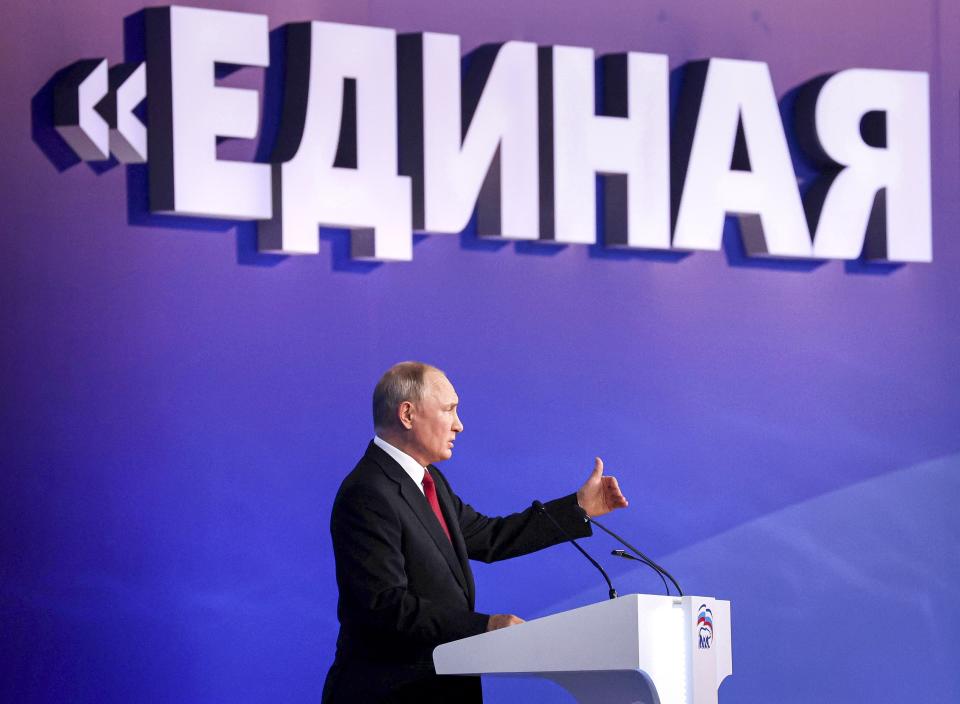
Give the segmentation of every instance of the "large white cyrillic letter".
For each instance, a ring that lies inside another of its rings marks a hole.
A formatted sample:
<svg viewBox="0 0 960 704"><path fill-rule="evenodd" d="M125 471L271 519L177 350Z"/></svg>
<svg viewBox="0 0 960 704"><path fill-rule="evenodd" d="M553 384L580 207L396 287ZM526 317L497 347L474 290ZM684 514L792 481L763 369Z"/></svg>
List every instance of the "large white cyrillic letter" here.
<svg viewBox="0 0 960 704"><path fill-rule="evenodd" d="M259 224L259 250L293 254L319 253L319 225L352 228L351 251L355 258L389 261L412 259L412 243L409 178L397 175L396 37L393 30L319 22L287 26L288 51L284 114L273 163L274 218Z"/></svg>
<svg viewBox="0 0 960 704"><path fill-rule="evenodd" d="M674 248L692 250L720 250L724 218L728 213L739 215L745 249L750 256L810 257L811 241L768 67L762 62L710 58L705 66L692 66L694 86L684 90L703 90L676 220L673 242ZM734 168L733 161L738 129L742 129L750 169Z"/></svg>
<svg viewBox="0 0 960 704"><path fill-rule="evenodd" d="M401 125L408 124L403 137L404 171L413 175L414 227L431 232L459 232L467 225L476 204L478 212L478 234L516 239L537 239L538 229L537 73L536 45L516 41L477 50L461 91L460 39L454 35L425 33L400 37L400 60L402 103Z"/></svg>
<svg viewBox="0 0 960 704"><path fill-rule="evenodd" d="M594 70L593 50L573 47L553 47L540 49L541 163L541 238L561 243L593 244L596 240L595 176L606 175L606 245L670 249L668 62L666 56L634 53L605 58L605 111L610 115L595 115Z"/></svg>
<svg viewBox="0 0 960 704"><path fill-rule="evenodd" d="M812 117L799 109L798 114L801 128L813 126L815 156L828 159L827 194L815 190L807 205L815 222L814 256L824 258L855 259L863 253L867 258L895 262L932 262L929 96L928 75L922 72L852 69L834 74L819 86Z"/></svg>
<svg viewBox="0 0 960 704"><path fill-rule="evenodd" d="M259 95L254 90L215 86L215 64L267 66L269 62L268 18L263 15L173 6L146 10L147 88L150 207L154 212L239 219L259 219L271 216L270 165L216 159L217 137L255 138L259 127Z"/></svg>

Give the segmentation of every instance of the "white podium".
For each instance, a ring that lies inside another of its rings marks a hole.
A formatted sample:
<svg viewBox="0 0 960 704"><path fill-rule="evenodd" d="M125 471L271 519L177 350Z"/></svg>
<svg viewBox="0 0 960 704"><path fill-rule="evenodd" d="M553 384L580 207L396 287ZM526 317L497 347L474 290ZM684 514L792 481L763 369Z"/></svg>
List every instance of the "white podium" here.
<svg viewBox="0 0 960 704"><path fill-rule="evenodd" d="M719 685L732 671L730 603L708 597L687 596L679 597L632 594L437 646L433 656L437 674L523 675L544 677L561 685L581 703L628 704L717 704Z"/></svg>

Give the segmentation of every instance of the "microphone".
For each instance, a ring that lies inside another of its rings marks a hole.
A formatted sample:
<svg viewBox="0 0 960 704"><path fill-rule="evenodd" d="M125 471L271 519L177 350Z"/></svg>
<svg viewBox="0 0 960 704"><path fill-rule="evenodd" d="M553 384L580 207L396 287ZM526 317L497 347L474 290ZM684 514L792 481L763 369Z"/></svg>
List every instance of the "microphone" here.
<svg viewBox="0 0 960 704"><path fill-rule="evenodd" d="M599 563L585 551L549 513L544 506L539 500L535 500L531 506L547 517L564 537L598 570L601 572L609 588L609 598L614 600L618 596L607 573Z"/></svg>
<svg viewBox="0 0 960 704"><path fill-rule="evenodd" d="M661 580L665 588L665 592L669 597L670 591L663 573L658 570L648 562L632 555L621 549L615 549L611 551L611 555L621 558L634 561L638 561L654 570L657 575Z"/></svg>
<svg viewBox="0 0 960 704"><path fill-rule="evenodd" d="M661 579L665 576L673 583L680 596L684 596L682 590L677 582L672 575L639 550L634 547L621 537L591 517L581 508L585 519L590 523L596 526L611 536L639 557L628 556L623 550L614 550L611 554L628 559L634 559L643 562L660 574ZM669 595L669 587L667 591Z"/></svg>

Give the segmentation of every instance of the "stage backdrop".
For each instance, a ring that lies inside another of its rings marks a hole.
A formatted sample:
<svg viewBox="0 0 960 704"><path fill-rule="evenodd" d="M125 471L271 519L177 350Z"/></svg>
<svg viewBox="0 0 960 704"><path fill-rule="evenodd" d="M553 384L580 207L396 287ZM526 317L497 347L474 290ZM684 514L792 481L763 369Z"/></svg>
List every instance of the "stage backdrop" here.
<svg viewBox="0 0 960 704"><path fill-rule="evenodd" d="M721 251L685 256L613 253L603 247L492 243L466 232L416 238L412 262L362 266L350 259L346 232L324 231L319 256L281 257L258 254L253 225L149 214L143 167L79 163L50 129L51 77L80 58L124 59L124 22L144 5L122 0L41 3L13 0L2 7L1 193L4 217L0 277L2 408L0 412L0 699L6 702L229 703L318 701L337 633L336 594L328 522L333 494L371 437L370 394L377 377L394 361L419 358L445 368L459 393L465 430L445 470L459 494L484 513L508 512L576 489L600 454L632 502L609 522L675 572L687 592L732 600L734 674L719 690L722 703L960 702L959 633L960 445L960 288L958 102L960 91L960 5L938 0L775 2L393 1L204 0L199 6L267 14L272 27L309 19L458 34L465 52L485 43L511 40L668 54L672 69L709 56L767 61L778 97L822 73L854 67L925 71L930 74L933 176L933 263L883 267L858 263L769 263L745 257L732 220ZM532 618L606 598L601 578L567 545L509 563L476 567L480 609ZM504 680L485 683L490 702L570 701L552 684ZM604 558L620 592L660 590L652 574ZM587 544L600 556L615 546L598 535Z"/></svg>

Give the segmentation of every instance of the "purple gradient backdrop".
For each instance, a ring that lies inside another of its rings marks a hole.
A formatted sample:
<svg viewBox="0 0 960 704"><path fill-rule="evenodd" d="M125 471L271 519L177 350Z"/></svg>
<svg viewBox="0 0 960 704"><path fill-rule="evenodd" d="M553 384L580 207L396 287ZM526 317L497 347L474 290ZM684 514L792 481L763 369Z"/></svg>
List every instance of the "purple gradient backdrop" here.
<svg viewBox="0 0 960 704"><path fill-rule="evenodd" d="M144 7L134 2L14 3L3 7L2 193L7 220L0 269L2 404L0 411L0 517L2 521L0 699L21 702L316 702L335 639L335 588L327 527L331 495L370 437L369 393L381 370L398 359L421 358L445 367L460 393L466 430L446 470L461 495L486 512L508 511L573 489L600 453L633 502L611 522L659 557L694 547L742 526L817 497L960 451L959 207L960 6L942 2L668 3L593 2L205 2L183 4L265 13L274 27L295 20L318 19L460 34L463 48L510 39L669 54L672 67L710 56L766 60L779 95L826 71L859 66L930 71L933 128L934 263L890 270L831 262L815 268L744 261L732 230L722 251L672 260L605 252L601 247L544 247L479 243L471 233L420 239L412 263L360 268L348 262L343 233L324 233L320 256L279 259L257 255L251 226L145 217L141 173L76 164L60 170L63 149L34 123L43 88L56 71L83 57L123 58L123 19ZM790 664L764 657L762 625L741 629L767 598L784 602L804 594L805 581L774 553L757 554L756 572L687 574L686 590L734 600L735 675L721 690L722 702L829 701L847 676L840 664L825 682L772 694L785 673L804 672L820 640L852 635L826 613L795 643ZM605 591L570 552L557 548L523 560L478 569L480 608L536 616L574 595L600 600ZM946 562L955 561L960 524L945 513L930 521L920 500L908 507ZM920 624L892 617L887 639L917 637L932 648L959 625L955 616ZM914 682L919 701L957 701L960 685L950 668L933 668ZM912 541L865 545L880 564L914 559ZM875 577L836 585L855 590L865 611L890 588ZM621 592L656 589L657 582L614 564ZM720 539L710 564L743 564L739 545ZM846 535L842 520L831 534L813 537L810 549L828 554ZM794 592L767 594L752 588L765 569ZM930 562L930 582L960 588L957 574ZM492 685L491 700L515 701L523 685ZM858 653L855 657L894 670L886 655ZM543 702L557 693L532 688L523 697ZM923 581L903 598L932 599Z"/></svg>

